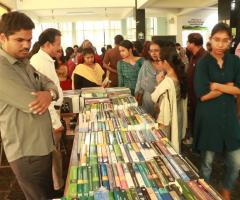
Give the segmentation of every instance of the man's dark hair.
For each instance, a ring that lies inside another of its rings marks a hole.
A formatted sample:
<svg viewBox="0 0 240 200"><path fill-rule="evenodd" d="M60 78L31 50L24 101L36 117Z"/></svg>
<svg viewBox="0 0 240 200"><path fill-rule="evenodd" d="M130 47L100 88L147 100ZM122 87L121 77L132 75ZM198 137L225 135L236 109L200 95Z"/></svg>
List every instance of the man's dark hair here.
<svg viewBox="0 0 240 200"><path fill-rule="evenodd" d="M58 30L53 28L49 28L45 30L40 34L40 35L38 39L38 41L41 47L42 46L47 42L52 43L54 43L56 35L57 36L61 36L61 32Z"/></svg>
<svg viewBox="0 0 240 200"><path fill-rule="evenodd" d="M121 41L125 40L124 39L122 35L116 35L114 38L114 43L117 45L119 45Z"/></svg>
<svg viewBox="0 0 240 200"><path fill-rule="evenodd" d="M40 46L38 41L34 43L32 47L30 53L29 51L29 55L28 58L31 59L31 57L37 53L38 53L39 49L40 51Z"/></svg>
<svg viewBox="0 0 240 200"><path fill-rule="evenodd" d="M7 37L13 34L18 31L22 30L31 30L35 28L35 26L33 22L28 16L23 13L15 11L16 12L11 12L3 14L0 21L0 33L2 33L6 35Z"/></svg>
<svg viewBox="0 0 240 200"><path fill-rule="evenodd" d="M176 43L175 46L177 47L181 47L180 43Z"/></svg>
<svg viewBox="0 0 240 200"><path fill-rule="evenodd" d="M197 33L192 33L188 35L188 42L191 43L195 44L197 46L202 46L203 44L203 38L201 34Z"/></svg>
<svg viewBox="0 0 240 200"><path fill-rule="evenodd" d="M232 37L232 35L230 27L225 23L221 22L217 24L213 27L211 34L211 37L218 32L226 32L231 39Z"/></svg>

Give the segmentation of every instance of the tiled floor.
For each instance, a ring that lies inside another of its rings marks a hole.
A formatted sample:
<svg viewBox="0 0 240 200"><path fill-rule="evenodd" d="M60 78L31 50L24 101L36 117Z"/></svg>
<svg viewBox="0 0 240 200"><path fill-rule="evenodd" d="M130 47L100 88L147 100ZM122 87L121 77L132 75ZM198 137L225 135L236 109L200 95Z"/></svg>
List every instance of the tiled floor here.
<svg viewBox="0 0 240 200"><path fill-rule="evenodd" d="M24 200L24 197L12 172L10 168L0 168L0 200ZM217 156L216 160L215 160L213 168L213 172L211 180L211 184L219 191L221 187L221 181L223 180L224 172L224 165L221 156ZM192 162L196 167L199 167L200 161L199 163L200 158L199 155L193 154L192 153L189 147L183 146L183 155L187 156ZM71 145L72 139L71 140L67 140L67 156L64 156L64 176L66 176L71 149ZM237 184L233 192L232 199L233 200L240 200L240 184ZM4 164L6 164L6 160L4 160Z"/></svg>

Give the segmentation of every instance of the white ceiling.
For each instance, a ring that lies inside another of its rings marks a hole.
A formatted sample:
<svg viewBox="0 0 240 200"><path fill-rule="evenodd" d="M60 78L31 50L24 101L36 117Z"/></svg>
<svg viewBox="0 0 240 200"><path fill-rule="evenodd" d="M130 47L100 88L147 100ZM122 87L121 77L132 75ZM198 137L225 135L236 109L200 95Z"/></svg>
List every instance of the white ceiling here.
<svg viewBox="0 0 240 200"><path fill-rule="evenodd" d="M109 19L121 19L133 15L133 11L135 8L135 0L2 0L1 2L13 9L25 12L40 21L43 21L51 19L60 20L77 19L75 20L86 19L90 20ZM139 8L146 9L146 15L149 16L153 15L160 16L166 13L173 13L177 15L183 14L215 5L217 2L217 0L137 0L137 7Z"/></svg>

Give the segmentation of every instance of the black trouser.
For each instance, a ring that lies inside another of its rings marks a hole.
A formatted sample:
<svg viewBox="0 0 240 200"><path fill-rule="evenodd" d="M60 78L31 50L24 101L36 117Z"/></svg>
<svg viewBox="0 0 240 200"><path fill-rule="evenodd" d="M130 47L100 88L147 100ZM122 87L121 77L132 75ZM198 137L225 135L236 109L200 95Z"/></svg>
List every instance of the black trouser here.
<svg viewBox="0 0 240 200"><path fill-rule="evenodd" d="M27 200L42 200L49 199L52 191L53 191L52 176L52 156L50 153L49 155L43 156L29 156L18 159L12 162L10 162L10 165L24 194Z"/></svg>

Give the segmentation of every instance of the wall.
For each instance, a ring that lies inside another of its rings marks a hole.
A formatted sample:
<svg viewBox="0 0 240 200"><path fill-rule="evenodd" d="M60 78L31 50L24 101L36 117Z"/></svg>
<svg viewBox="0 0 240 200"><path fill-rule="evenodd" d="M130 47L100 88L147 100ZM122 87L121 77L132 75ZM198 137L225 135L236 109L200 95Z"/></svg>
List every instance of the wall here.
<svg viewBox="0 0 240 200"><path fill-rule="evenodd" d="M165 17L158 17L157 20L157 35L167 35L167 18Z"/></svg>
<svg viewBox="0 0 240 200"><path fill-rule="evenodd" d="M167 16L167 35L176 35L178 34L177 29L178 19L177 21L177 17L178 16L174 15L171 14Z"/></svg>
<svg viewBox="0 0 240 200"><path fill-rule="evenodd" d="M177 21L177 41L181 44L183 40L182 35L182 26L185 25L189 25L189 20L194 19L200 19L203 23L202 27L203 26L208 27L208 33L209 35L213 27L217 22L218 24L218 13L217 8L212 8L210 9L205 9L187 14L186 15L178 16ZM181 45L186 46L186 44L183 44ZM205 43L207 42L205 41L204 41Z"/></svg>

